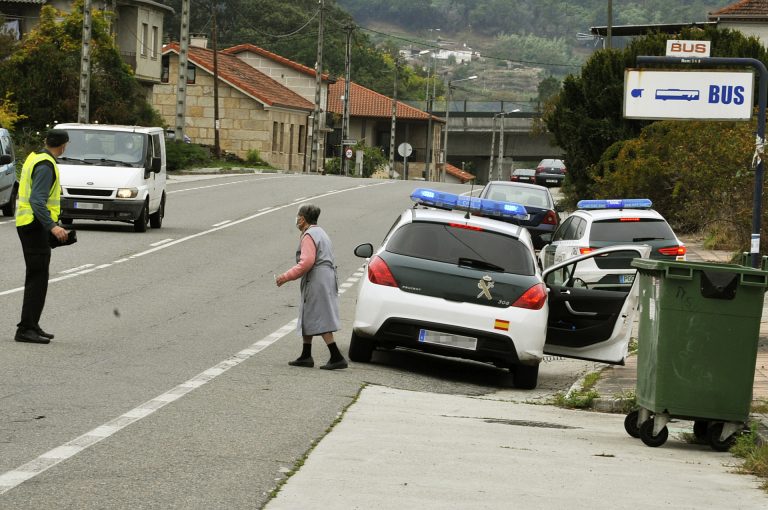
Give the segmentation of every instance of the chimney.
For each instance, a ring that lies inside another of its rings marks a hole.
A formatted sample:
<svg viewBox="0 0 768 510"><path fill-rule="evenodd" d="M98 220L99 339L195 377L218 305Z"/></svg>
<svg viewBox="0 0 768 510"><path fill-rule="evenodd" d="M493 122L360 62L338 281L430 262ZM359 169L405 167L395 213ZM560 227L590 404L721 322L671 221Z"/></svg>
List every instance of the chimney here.
<svg viewBox="0 0 768 510"><path fill-rule="evenodd" d="M194 34L190 36L190 45L196 47L207 48L208 44L208 38L206 34Z"/></svg>

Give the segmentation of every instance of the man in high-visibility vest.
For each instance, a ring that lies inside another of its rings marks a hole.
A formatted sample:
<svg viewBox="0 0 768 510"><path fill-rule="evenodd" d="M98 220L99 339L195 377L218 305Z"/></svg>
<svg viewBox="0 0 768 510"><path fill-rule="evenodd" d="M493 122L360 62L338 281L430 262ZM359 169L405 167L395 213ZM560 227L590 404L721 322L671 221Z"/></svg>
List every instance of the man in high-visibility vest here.
<svg viewBox="0 0 768 510"><path fill-rule="evenodd" d="M16 224L23 251L26 267L25 286L21 317L15 336L15 341L46 344L54 337L41 329L39 322L46 300L51 252L49 236L53 236L61 242L66 242L68 235L67 231L58 224L61 191L58 166L55 159L63 154L69 139L67 131L53 129L49 131L45 140L45 147L42 151L30 153L23 165L19 181L18 200L16 215Z"/></svg>

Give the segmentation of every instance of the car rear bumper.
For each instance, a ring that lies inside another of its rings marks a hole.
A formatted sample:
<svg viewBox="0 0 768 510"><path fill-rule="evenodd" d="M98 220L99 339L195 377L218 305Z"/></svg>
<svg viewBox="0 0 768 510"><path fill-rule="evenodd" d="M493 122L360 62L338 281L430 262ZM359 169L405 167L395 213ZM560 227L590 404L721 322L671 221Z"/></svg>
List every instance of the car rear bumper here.
<svg viewBox="0 0 768 510"><path fill-rule="evenodd" d="M84 219L118 221L134 221L141 215L145 202L142 200L122 200L108 199L104 200L90 199L69 198L61 197L61 218L76 219Z"/></svg>

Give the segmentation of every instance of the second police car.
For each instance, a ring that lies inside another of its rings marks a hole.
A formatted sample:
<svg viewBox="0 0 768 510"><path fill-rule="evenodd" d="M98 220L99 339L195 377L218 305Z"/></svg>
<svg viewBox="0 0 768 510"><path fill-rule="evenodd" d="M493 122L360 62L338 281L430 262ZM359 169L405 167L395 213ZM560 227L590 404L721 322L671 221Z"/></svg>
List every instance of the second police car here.
<svg viewBox="0 0 768 510"><path fill-rule="evenodd" d="M652 209L652 202L647 199L610 199L606 200L584 200L577 202L578 209L562 222L553 235L551 242L540 251L540 261L544 269L574 257L593 252L599 248L619 244L643 244L651 247L650 258L665 260L686 260L686 247L677 237L662 215ZM584 264L576 276L581 284L596 288L612 289L628 287L634 282L635 272L630 264L631 258L618 255L604 255Z"/></svg>
<svg viewBox="0 0 768 510"><path fill-rule="evenodd" d="M525 228L491 218L527 214L524 207L518 204L461 196L422 188L414 191L410 198L417 203L398 217L378 250L369 243L358 245L355 255L368 259L358 295L349 352L350 360L360 362L371 361L376 348L403 348L491 363L512 372L515 387L531 389L537 386L539 364L545 353L617 364L622 364L626 355L637 301L637 285L614 291L590 289L574 285L574 275L580 266L605 253L622 253L631 257L647 257L650 248L642 245L609 247L556 264L542 272L538 265L530 235Z"/></svg>

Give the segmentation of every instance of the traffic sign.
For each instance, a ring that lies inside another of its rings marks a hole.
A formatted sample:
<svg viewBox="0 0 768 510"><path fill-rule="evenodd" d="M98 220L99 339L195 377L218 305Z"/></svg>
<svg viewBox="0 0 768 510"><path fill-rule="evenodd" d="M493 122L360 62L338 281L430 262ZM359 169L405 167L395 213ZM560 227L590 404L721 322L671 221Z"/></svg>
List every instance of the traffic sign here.
<svg viewBox="0 0 768 510"><path fill-rule="evenodd" d="M346 159L352 159L353 155L353 149L348 147L345 151L345 155Z"/></svg>
<svg viewBox="0 0 768 510"><path fill-rule="evenodd" d="M358 140L352 139L341 140L341 144L345 146L348 145L356 145Z"/></svg>
<svg viewBox="0 0 768 510"><path fill-rule="evenodd" d="M741 72L691 71L669 71L645 69L638 70L626 69L625 74L624 107L624 117L640 119L687 119L710 120L749 120L752 116L754 75L752 71Z"/></svg>
<svg viewBox="0 0 768 510"><path fill-rule="evenodd" d="M678 40L667 40L666 49L666 56L673 57L710 57L711 47L711 41L700 41Z"/></svg>
<svg viewBox="0 0 768 510"><path fill-rule="evenodd" d="M411 155L413 151L412 147L409 143L403 142L405 143L401 143L398 147L398 153L400 156L405 158L410 156Z"/></svg>

